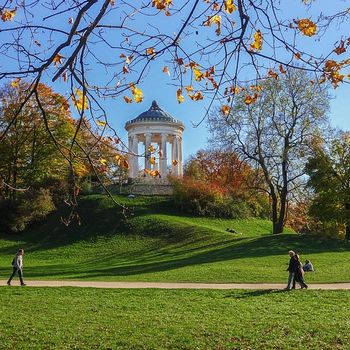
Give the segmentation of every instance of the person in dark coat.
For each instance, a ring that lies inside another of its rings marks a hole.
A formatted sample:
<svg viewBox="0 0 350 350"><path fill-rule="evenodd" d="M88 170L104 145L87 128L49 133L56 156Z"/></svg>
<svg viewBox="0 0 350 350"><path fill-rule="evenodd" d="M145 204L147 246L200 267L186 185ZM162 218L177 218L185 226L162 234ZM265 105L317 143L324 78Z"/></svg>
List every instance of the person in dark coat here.
<svg viewBox="0 0 350 350"><path fill-rule="evenodd" d="M20 280L21 286L25 286L26 285L23 280L23 259L24 251L23 249L19 249L15 257L14 258L12 263L13 267L13 272L8 281L7 280L7 285L11 286L11 282L14 276L15 276L17 272Z"/></svg>
<svg viewBox="0 0 350 350"><path fill-rule="evenodd" d="M295 256L295 252L291 250L288 252L289 258L290 256L289 265L286 271L289 271L288 283L286 288L284 289L289 290L291 290L292 284L294 280L294 276L296 269L296 265L297 263L294 257Z"/></svg>
<svg viewBox="0 0 350 350"><path fill-rule="evenodd" d="M298 254L295 254L294 256L295 262L296 260L294 276L293 287L291 288L295 289L296 285L296 282L300 285L302 289L307 289L308 287L304 280L304 272L303 267Z"/></svg>

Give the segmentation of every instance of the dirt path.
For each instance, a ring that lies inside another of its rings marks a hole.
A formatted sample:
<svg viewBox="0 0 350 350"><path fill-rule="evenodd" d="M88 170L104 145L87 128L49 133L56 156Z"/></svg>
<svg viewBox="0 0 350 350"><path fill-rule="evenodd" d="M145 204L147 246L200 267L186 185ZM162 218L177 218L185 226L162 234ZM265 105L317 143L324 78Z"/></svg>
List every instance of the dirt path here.
<svg viewBox="0 0 350 350"><path fill-rule="evenodd" d="M266 290L273 289L281 289L285 288L286 284L273 284L269 283L253 284L245 284L229 283L225 284L205 283L180 283L146 282L114 282L92 281L57 280L47 281L37 281L27 280L26 282L27 286L34 287L81 287L104 288L124 289L129 288L135 289L139 288L143 289L145 288L168 289L256 289ZM309 284L309 289L336 290L350 290L350 283L336 283L332 284ZM12 282L12 286L18 286L19 284L18 280ZM6 286L6 281L0 281L0 286Z"/></svg>

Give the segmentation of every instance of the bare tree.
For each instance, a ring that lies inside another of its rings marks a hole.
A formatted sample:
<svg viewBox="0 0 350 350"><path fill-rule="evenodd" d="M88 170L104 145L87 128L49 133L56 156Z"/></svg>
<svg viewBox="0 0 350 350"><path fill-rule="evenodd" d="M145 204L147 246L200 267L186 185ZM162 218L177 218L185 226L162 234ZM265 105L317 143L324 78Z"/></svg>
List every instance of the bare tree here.
<svg viewBox="0 0 350 350"><path fill-rule="evenodd" d="M256 165L263 174L266 186L260 188L268 193L271 200L271 213L273 225L273 233L279 233L283 232L287 208L287 203L296 189L305 183L305 163L310 153L309 145L313 138L322 130L327 120L328 103L327 89L311 83L308 74L302 71L288 70L285 75L277 79L271 78L264 81L256 88L260 93L255 92L252 98L249 94L250 90L242 91L228 115L223 117L222 112L213 113L209 119L210 130L213 134L213 140L219 146L232 149L240 155L243 159L247 159L252 165Z"/></svg>

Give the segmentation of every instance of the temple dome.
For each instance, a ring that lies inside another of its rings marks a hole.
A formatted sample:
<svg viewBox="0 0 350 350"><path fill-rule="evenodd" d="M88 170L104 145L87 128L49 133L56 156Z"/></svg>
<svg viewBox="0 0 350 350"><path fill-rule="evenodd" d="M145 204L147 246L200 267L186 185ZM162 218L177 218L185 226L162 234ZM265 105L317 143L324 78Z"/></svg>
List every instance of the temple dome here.
<svg viewBox="0 0 350 350"><path fill-rule="evenodd" d="M126 123L126 126L131 124L147 122L165 122L183 125L181 121L174 118L168 113L161 109L158 105L156 101L153 101L151 107L146 111L142 113L135 118L131 120Z"/></svg>

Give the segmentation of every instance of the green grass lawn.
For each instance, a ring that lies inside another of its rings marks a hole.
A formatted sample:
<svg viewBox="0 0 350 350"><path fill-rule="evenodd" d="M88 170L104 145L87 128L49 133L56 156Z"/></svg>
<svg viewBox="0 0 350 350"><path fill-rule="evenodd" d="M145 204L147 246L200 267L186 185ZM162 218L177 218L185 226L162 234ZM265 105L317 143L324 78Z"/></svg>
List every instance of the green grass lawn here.
<svg viewBox="0 0 350 350"><path fill-rule="evenodd" d="M72 288L30 288L2 287L0 291L0 349L133 349L218 349L265 350L269 349L292 350L320 350L349 349L350 339L350 293L346 291L306 291L298 290L293 292L271 291L145 290L111 290Z"/></svg>
<svg viewBox="0 0 350 350"><path fill-rule="evenodd" d="M25 264L25 277L29 279L71 279L133 281L182 281L215 282L286 282L287 274L288 250L293 249L301 254L302 259L310 259L316 266L318 272L306 274L307 282L339 282L350 281L350 243L309 235L300 236L291 232L278 235L271 235L271 225L269 221L256 219L234 220L224 220L194 217L181 215L172 208L172 204L168 199L155 197L140 197L133 199L117 198L134 209L134 215L125 222L107 197L100 195L82 197L79 208L82 220L82 226L73 225L66 227L60 223L61 212L51 216L44 224L38 225L20 235L0 235L0 278L7 278L11 269L10 262L15 251L19 248L26 249ZM227 233L226 228L234 228L239 234Z"/></svg>

